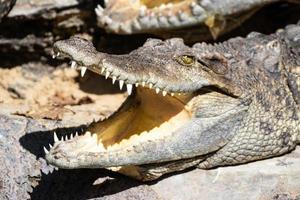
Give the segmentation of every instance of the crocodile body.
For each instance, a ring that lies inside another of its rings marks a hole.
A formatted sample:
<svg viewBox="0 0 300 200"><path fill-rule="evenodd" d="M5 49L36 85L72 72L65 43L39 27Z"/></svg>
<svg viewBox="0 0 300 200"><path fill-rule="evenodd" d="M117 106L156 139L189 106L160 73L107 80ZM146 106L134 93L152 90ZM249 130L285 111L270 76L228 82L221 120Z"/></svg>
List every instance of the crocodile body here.
<svg viewBox="0 0 300 200"><path fill-rule="evenodd" d="M292 151L300 141L300 24L290 25L270 35L252 32L245 38L238 37L218 44L197 43L191 47L185 45L181 39L175 38L166 40L150 39L141 47L128 54L116 55L98 52L89 41L74 37L54 44L55 56L71 58L73 67L80 66L83 74L88 69L120 83L120 87L126 84L129 97L118 110L106 120L91 124L86 133L64 141L54 136L55 144L49 151L45 148L46 158L49 163L62 168L107 168L143 180L153 180L164 174L194 166L205 169L228 165L235 165L281 155Z"/></svg>
<svg viewBox="0 0 300 200"><path fill-rule="evenodd" d="M223 1L215 0L144 0L106 0L104 8L99 5L95 10L98 18L98 25L106 30L106 31L119 34L150 33L163 37L177 36L184 37L189 40L196 40L194 41L207 40L213 38L215 39L219 36L233 29L250 17L258 10L266 5L281 1L279 0L227 0ZM295 3L299 3L299 0L289 2Z"/></svg>

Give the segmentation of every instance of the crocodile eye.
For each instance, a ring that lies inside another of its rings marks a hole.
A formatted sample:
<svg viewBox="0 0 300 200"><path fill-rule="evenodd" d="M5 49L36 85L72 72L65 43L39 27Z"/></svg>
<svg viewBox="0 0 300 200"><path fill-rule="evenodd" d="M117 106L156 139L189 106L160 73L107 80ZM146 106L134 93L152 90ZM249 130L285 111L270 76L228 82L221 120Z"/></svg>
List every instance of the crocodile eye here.
<svg viewBox="0 0 300 200"><path fill-rule="evenodd" d="M181 57L181 58L184 63L184 64L188 65L192 65L194 62L194 57L185 55Z"/></svg>
<svg viewBox="0 0 300 200"><path fill-rule="evenodd" d="M185 55L178 57L177 60L180 64L184 65L189 66L193 65L195 62L195 57L186 55Z"/></svg>

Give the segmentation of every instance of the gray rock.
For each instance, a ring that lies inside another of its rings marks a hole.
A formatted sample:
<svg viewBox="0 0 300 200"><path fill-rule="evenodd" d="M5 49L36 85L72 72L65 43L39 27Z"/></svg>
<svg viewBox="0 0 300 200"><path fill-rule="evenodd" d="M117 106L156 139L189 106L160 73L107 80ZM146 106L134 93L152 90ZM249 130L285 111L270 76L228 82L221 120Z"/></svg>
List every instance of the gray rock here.
<svg viewBox="0 0 300 200"><path fill-rule="evenodd" d="M284 197L289 197L286 199L295 199L300 197L300 148L297 148L295 151L282 157L259 161L243 165L228 167L221 167L217 169L207 170L196 169L186 173L176 175L166 178L151 186L151 187L165 199L174 199L178 200L182 199L186 200L199 199L199 198L209 200L220 200L227 199L236 200L245 199L249 200L268 199L281 199Z"/></svg>

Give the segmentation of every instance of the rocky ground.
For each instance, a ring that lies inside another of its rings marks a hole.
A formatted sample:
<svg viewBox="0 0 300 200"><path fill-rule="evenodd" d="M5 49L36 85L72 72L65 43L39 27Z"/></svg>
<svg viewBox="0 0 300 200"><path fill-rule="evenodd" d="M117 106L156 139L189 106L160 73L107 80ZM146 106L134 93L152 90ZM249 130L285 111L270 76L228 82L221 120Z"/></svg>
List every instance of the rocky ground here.
<svg viewBox="0 0 300 200"><path fill-rule="evenodd" d="M60 137L67 135L75 131L82 131L91 121L101 119L109 115L116 110L126 97L125 93L104 79L89 71L82 79L77 71L69 68L67 61L57 61L51 59L51 46L54 41L77 34L93 40L98 49L108 52L120 53L129 51L137 46L141 45L148 36L144 35L136 36L112 36L97 28L94 19L93 9L96 1L78 1L67 0L61 1L43 0L39 1L19 0L9 15L0 25L0 173L0 200L39 199L47 200L62 199L72 199L76 200L91 199L234 199L278 199L282 200L293 199L300 200L300 148L285 156L233 167L226 167L210 170L191 169L180 173L165 176L156 181L148 183L142 183L112 172L100 169L64 170L57 170L46 164L42 147L53 143L53 132L56 131ZM280 4L271 6L260 12L252 19L229 35L224 36L221 40L237 35L244 35L252 29L268 33L289 23L293 23L300 19L300 7L287 4ZM258 21L269 26L257 26Z"/></svg>

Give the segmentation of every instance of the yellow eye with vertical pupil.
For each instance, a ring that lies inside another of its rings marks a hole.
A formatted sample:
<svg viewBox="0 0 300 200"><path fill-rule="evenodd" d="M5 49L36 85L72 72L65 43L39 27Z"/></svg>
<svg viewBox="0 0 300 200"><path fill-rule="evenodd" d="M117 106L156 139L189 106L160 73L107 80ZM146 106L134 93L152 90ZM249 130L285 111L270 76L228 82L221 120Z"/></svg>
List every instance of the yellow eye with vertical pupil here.
<svg viewBox="0 0 300 200"><path fill-rule="evenodd" d="M194 57L186 55L185 55L181 56L181 58L182 62L186 65L192 65L193 64L195 59L194 58Z"/></svg>

